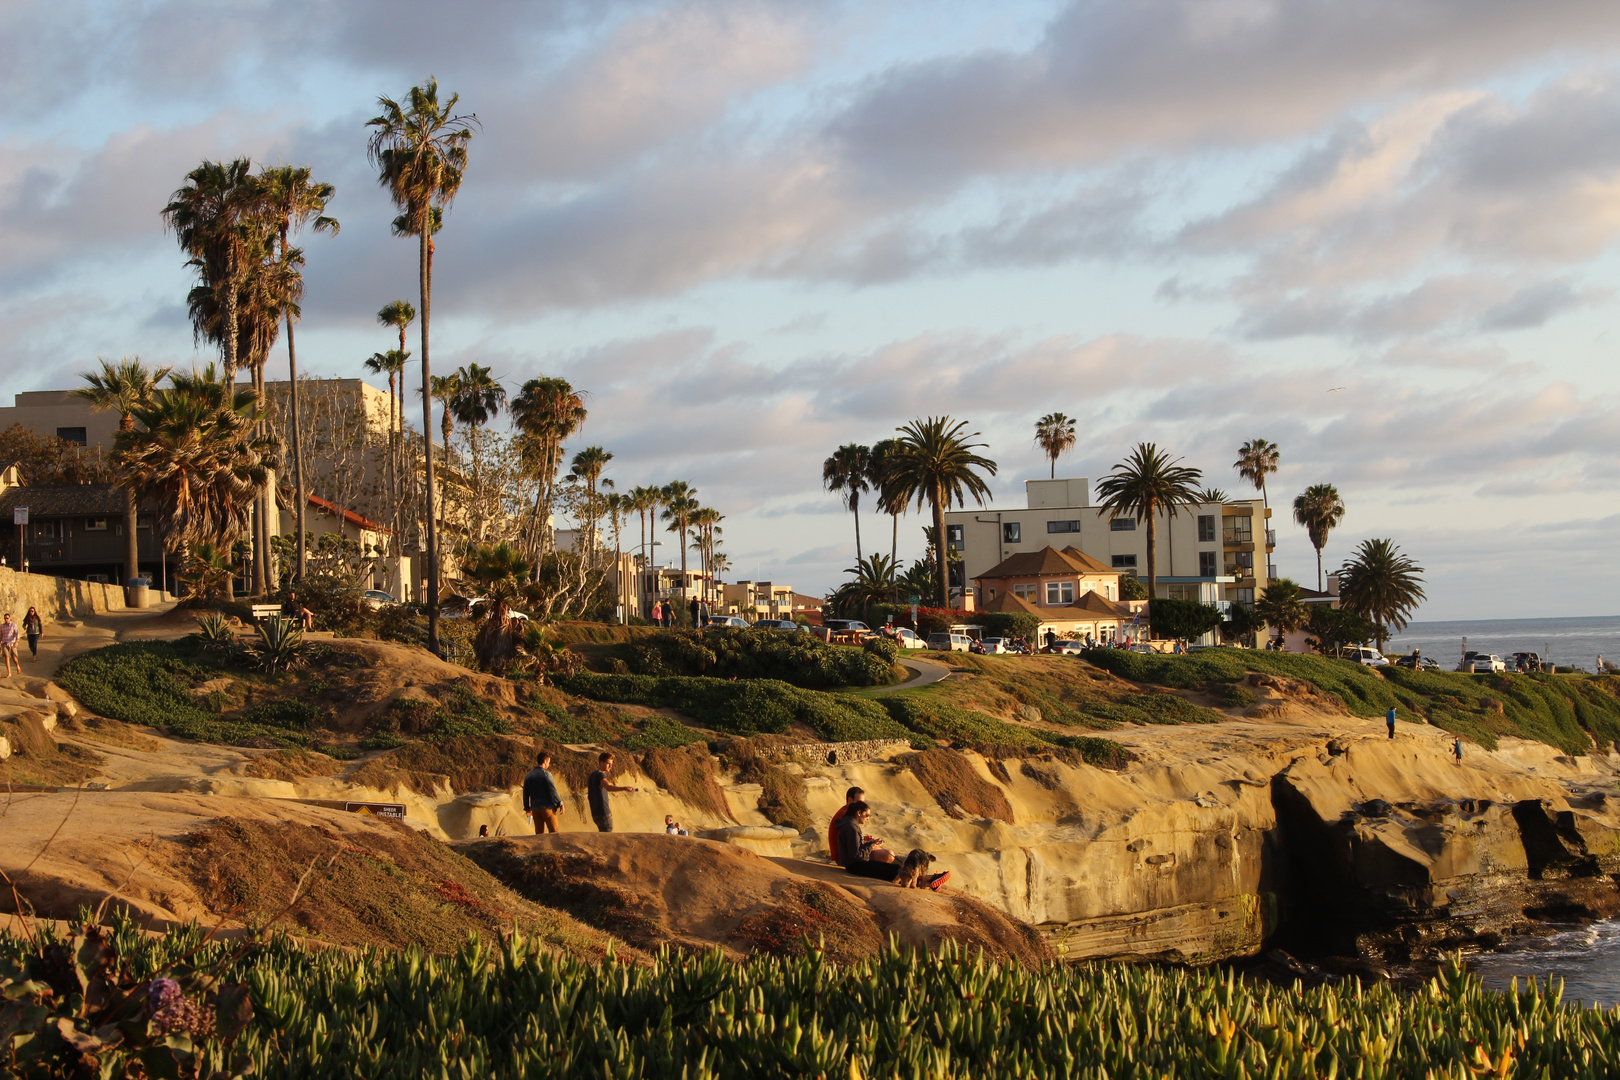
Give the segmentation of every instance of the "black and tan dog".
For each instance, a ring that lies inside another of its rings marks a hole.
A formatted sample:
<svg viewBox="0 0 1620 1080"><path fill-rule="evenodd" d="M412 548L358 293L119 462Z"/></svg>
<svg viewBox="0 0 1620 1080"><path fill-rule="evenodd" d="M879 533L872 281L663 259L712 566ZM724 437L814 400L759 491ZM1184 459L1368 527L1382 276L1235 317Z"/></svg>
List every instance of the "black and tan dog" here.
<svg viewBox="0 0 1620 1080"><path fill-rule="evenodd" d="M920 849L913 849L903 860L900 875L894 880L897 886L903 888L923 888L927 886L927 868L937 859L932 854Z"/></svg>

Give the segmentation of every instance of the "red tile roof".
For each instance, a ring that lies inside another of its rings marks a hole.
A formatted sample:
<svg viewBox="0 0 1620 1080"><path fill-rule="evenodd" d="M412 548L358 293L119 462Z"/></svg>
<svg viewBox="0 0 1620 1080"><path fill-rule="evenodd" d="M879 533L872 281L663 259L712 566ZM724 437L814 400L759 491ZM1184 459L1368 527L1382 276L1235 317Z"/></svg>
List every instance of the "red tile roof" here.
<svg viewBox="0 0 1620 1080"><path fill-rule="evenodd" d="M352 511L344 510L341 515L344 521L361 529L375 532L390 533L391 529L383 525L375 523ZM318 496L310 494L307 499L310 505L327 513L336 516L339 512L335 504Z"/></svg>
<svg viewBox="0 0 1620 1080"><path fill-rule="evenodd" d="M1094 559L1071 547L1063 551L1047 546L1039 551L1014 554L984 573L977 575L980 580L1050 576L1087 575L1105 574L1117 576L1120 572L1103 566Z"/></svg>

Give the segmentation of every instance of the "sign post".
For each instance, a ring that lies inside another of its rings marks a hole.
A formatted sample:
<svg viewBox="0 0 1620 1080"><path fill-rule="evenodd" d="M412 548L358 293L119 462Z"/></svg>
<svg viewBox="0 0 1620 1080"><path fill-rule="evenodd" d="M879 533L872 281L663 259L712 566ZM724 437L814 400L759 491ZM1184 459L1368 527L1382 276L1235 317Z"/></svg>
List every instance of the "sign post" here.
<svg viewBox="0 0 1620 1080"><path fill-rule="evenodd" d="M29 508L25 506L16 506L13 511L14 523L17 528L18 548L17 571L22 572L25 566L24 553L24 529L29 519Z"/></svg>

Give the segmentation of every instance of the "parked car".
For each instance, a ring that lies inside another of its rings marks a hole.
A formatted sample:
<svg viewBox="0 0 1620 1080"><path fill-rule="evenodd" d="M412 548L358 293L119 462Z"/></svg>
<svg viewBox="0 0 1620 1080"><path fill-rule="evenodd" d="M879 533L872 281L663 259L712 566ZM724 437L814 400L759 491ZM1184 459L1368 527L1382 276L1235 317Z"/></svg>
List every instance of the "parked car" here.
<svg viewBox="0 0 1620 1080"><path fill-rule="evenodd" d="M1059 639L1044 647L1041 652L1051 654L1059 654L1078 655L1084 651L1084 642L1070 639Z"/></svg>
<svg viewBox="0 0 1620 1080"><path fill-rule="evenodd" d="M1371 667L1386 666L1390 663L1377 648L1366 646L1353 646L1343 650L1343 658Z"/></svg>
<svg viewBox="0 0 1620 1080"><path fill-rule="evenodd" d="M1136 643L1128 647L1128 651L1141 654L1158 654L1159 650L1154 649L1152 646L1140 643Z"/></svg>
<svg viewBox="0 0 1620 1080"><path fill-rule="evenodd" d="M946 633L930 634L927 640L927 648L939 651L970 651L971 641L966 635Z"/></svg>
<svg viewBox="0 0 1620 1080"><path fill-rule="evenodd" d="M1506 665L1502 659L1494 654L1482 654L1474 655L1468 670L1474 673L1485 673L1502 672L1506 671Z"/></svg>
<svg viewBox="0 0 1620 1080"><path fill-rule="evenodd" d="M760 629L794 631L808 631L807 627L791 620L763 619L752 624L755 629Z"/></svg>
<svg viewBox="0 0 1620 1080"><path fill-rule="evenodd" d="M736 616L711 616L707 624L707 628L747 628L749 625L746 620Z"/></svg>
<svg viewBox="0 0 1620 1080"><path fill-rule="evenodd" d="M1440 670L1440 664L1431 658L1421 656L1414 660L1413 654L1403 654L1393 661L1395 666L1409 669L1420 666L1422 670L1430 671Z"/></svg>
<svg viewBox="0 0 1620 1080"><path fill-rule="evenodd" d="M1004 654L1009 652L1008 639L997 637L988 637L981 640L981 651L986 654Z"/></svg>
<svg viewBox="0 0 1620 1080"><path fill-rule="evenodd" d="M927 647L927 643L911 629L902 627L895 630L893 639L903 649L921 649Z"/></svg>
<svg viewBox="0 0 1620 1080"><path fill-rule="evenodd" d="M829 641L833 635L854 635L856 640L863 640L875 633L872 629L863 622L856 620L834 619L823 619L824 633Z"/></svg>
<svg viewBox="0 0 1620 1080"><path fill-rule="evenodd" d="M367 606L373 609L378 609L386 605L398 603L391 595L384 591L372 589L363 592L363 599Z"/></svg>

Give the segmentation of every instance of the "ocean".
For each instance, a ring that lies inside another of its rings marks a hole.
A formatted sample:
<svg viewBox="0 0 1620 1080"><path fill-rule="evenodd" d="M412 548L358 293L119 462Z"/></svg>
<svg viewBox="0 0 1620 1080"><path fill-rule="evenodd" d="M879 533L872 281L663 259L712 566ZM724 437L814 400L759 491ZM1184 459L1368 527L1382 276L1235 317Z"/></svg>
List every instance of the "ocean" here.
<svg viewBox="0 0 1620 1080"><path fill-rule="evenodd" d="M1597 655L1620 664L1620 615L1598 617L1500 620L1438 621L1414 622L1387 643L1384 653L1393 657L1417 648L1449 670L1455 667L1466 650L1493 653L1508 659L1515 652L1536 652L1558 664L1594 671Z"/></svg>
<svg viewBox="0 0 1620 1080"><path fill-rule="evenodd" d="M1520 651L1533 651L1560 664L1594 671L1598 655L1620 664L1620 616L1574 618L1413 622L1386 646L1386 653L1393 656L1417 648L1449 669L1461 660L1466 636L1468 649L1507 656ZM1492 987L1505 990L1513 979L1556 977L1564 980L1565 1000L1577 1000L1591 1007L1610 1008L1620 1004L1620 921L1610 920L1521 942L1506 951L1475 956L1468 963Z"/></svg>

